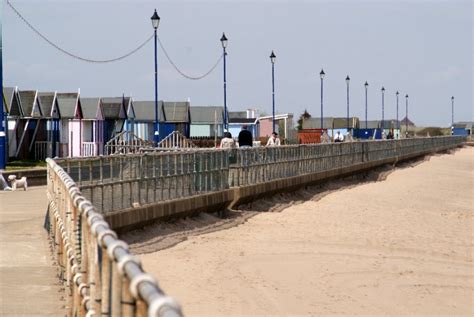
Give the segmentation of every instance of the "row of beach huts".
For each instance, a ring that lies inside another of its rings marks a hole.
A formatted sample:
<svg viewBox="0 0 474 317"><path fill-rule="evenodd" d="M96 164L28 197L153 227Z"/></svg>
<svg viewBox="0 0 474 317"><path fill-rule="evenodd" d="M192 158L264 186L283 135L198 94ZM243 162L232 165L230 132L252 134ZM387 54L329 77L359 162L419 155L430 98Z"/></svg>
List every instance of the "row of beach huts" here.
<svg viewBox="0 0 474 317"><path fill-rule="evenodd" d="M53 92L41 92L37 90L21 90L16 87L3 87L5 125L8 129L7 142L9 159L28 159L41 160L47 157L75 157L94 156L104 154L105 144L124 131L132 132L135 136L153 145L155 109L155 101L138 101L129 96L115 97L82 97L80 91L71 93ZM220 138L224 131L224 108L219 106L199 107L191 106L189 101L168 102L160 100L158 105L159 133L161 139L176 131L187 138ZM243 125L247 125L256 138L269 136L272 131L272 116L259 116L258 110L229 112L228 129L233 135L237 135ZM277 115L279 131L282 137L288 137L293 128L293 114Z"/></svg>

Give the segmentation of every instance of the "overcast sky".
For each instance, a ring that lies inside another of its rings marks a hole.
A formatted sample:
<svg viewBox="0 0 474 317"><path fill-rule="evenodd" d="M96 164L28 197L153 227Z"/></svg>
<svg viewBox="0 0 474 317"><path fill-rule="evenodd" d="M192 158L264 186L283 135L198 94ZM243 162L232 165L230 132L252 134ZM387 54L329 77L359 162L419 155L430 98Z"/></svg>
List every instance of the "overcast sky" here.
<svg viewBox="0 0 474 317"><path fill-rule="evenodd" d="M350 114L364 120L364 81L369 81L369 119L381 119L381 86L385 87L385 118L396 118L395 91L399 90L402 96L409 94L409 117L419 126L437 125L449 126L451 122L451 96L455 95L455 121L473 121L473 5L471 0L421 1L359 1L355 0L335 1L225 1L43 1L10 0L28 21L60 46L84 57L99 59L112 58L123 54L135 47L152 34L150 18L155 7L161 18L158 32L168 52L182 70L191 75L199 75L209 70L222 52L220 38L224 30L228 38L228 106L230 111L256 108L271 114L271 65L269 56L273 48L276 55L276 112L291 112L297 117L305 108L315 117L320 117L320 84L319 73L322 66L326 74L324 81L324 116L346 116L346 75L350 75ZM122 61L109 64L90 64L75 60L54 49L30 30L2 0L4 85L43 91L81 91L81 97L131 95L137 100L154 100L154 50L152 41L136 54ZM222 63L210 76L198 81L190 81L180 76L166 60L163 52L159 50L159 100L190 100L193 106L223 105ZM405 98L400 98L400 120L405 114Z"/></svg>

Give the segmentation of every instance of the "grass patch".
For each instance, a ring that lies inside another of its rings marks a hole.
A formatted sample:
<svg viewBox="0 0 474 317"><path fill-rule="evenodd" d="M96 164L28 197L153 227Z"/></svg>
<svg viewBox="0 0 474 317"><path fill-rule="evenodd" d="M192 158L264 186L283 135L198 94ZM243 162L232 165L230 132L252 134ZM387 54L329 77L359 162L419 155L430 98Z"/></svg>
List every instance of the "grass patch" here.
<svg viewBox="0 0 474 317"><path fill-rule="evenodd" d="M18 170L26 169L39 168L44 168L46 167L46 163L45 161L27 160L14 160L16 161L11 161L7 163L6 168L7 171Z"/></svg>

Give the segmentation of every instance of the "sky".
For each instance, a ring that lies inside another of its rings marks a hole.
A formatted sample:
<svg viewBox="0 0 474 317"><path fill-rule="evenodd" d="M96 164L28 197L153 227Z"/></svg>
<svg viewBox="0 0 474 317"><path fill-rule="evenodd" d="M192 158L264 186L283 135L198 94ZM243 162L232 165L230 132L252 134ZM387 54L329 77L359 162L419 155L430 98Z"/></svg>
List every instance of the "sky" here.
<svg viewBox="0 0 474 317"><path fill-rule="evenodd" d="M455 121L473 121L473 3L469 0L421 1L357 0L323 1L208 0L204 1L131 1L9 0L26 19L58 46L81 56L94 59L113 58L124 54L136 47L152 34L151 16L155 7L161 18L158 34L170 56L182 71L195 77L207 72L222 54L220 39L223 31L228 38L227 73L227 98L229 111L257 108L262 113L271 114L272 104L270 52L275 50L275 95L277 113L294 113L295 119L306 109L314 117L320 117L320 69L324 68L324 116L345 117L347 105L345 77L350 75L350 116L357 116L363 121L365 109L364 82L368 81L368 120L380 120L382 115L382 100L381 87L385 86L385 119L396 118L396 90L400 91L399 118L405 117L405 94L409 95L409 118L419 126L451 126L451 96L455 97ZM67 56L52 47L28 28L2 0L1 18L3 37L3 77L5 86L17 86L21 89L66 92L80 90L82 97L102 97L130 95L136 100L154 100L154 47L152 41L134 55L118 62L107 64L86 63ZM169 101L190 100L192 106L223 105L223 67L222 63L208 76L201 80L187 80L176 72L159 48L158 55L159 99Z"/></svg>

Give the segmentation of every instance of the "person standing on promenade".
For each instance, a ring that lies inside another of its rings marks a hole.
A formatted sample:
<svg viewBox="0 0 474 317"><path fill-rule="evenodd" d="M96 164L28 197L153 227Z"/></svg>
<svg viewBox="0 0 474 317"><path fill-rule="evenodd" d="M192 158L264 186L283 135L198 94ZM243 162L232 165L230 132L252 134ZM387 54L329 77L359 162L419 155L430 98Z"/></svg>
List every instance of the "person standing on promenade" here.
<svg viewBox="0 0 474 317"><path fill-rule="evenodd" d="M221 140L220 147L222 149L230 149L235 147L235 143L230 132L226 131L224 134L224 138Z"/></svg>
<svg viewBox="0 0 474 317"><path fill-rule="evenodd" d="M248 127L247 125L243 125L238 137L239 147L252 147L253 143L253 139L252 134L248 129Z"/></svg>
<svg viewBox="0 0 474 317"><path fill-rule="evenodd" d="M268 140L266 146L280 146L281 144L281 142L279 138L278 139L278 134L275 132L273 132L271 136Z"/></svg>

